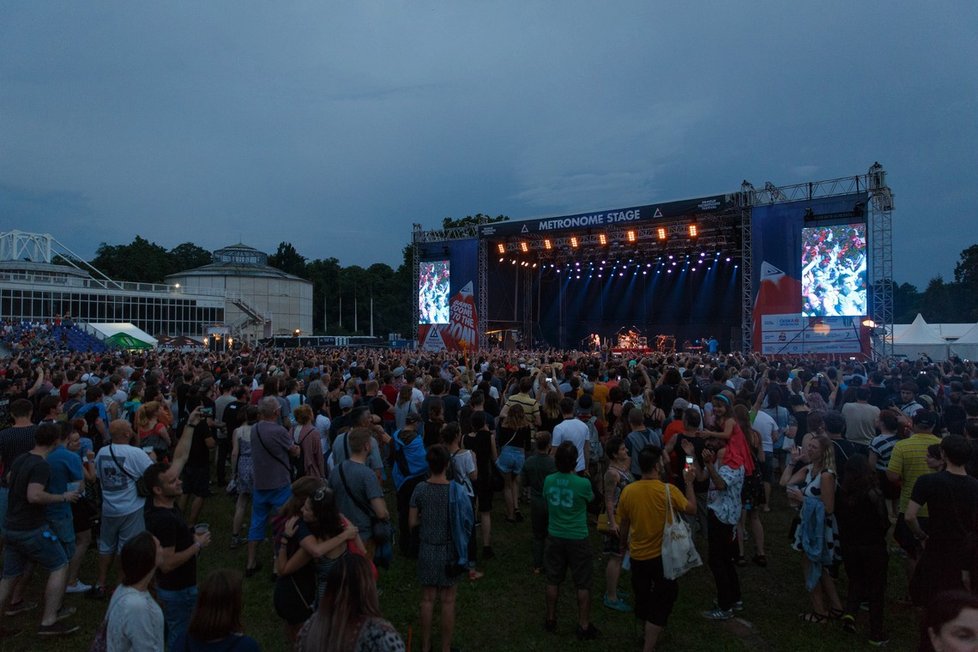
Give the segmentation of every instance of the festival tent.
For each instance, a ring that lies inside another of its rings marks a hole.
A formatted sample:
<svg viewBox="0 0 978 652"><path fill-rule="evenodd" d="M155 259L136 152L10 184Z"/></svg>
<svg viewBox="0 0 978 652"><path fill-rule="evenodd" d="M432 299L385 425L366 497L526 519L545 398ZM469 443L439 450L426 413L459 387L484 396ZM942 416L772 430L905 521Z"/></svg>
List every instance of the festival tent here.
<svg viewBox="0 0 978 652"><path fill-rule="evenodd" d="M108 346L126 349L139 349L152 348L157 345L157 339L130 323L86 323L85 330L100 340Z"/></svg>
<svg viewBox="0 0 978 652"><path fill-rule="evenodd" d="M966 360L973 360L978 359L978 324L974 324L967 332L962 335L949 346L952 354Z"/></svg>
<svg viewBox="0 0 978 652"><path fill-rule="evenodd" d="M948 356L948 343L930 329L922 316L919 312L912 324L901 332L899 336L895 336L893 342L894 354L903 355L911 359L916 359L925 354L933 360L938 361L946 360Z"/></svg>

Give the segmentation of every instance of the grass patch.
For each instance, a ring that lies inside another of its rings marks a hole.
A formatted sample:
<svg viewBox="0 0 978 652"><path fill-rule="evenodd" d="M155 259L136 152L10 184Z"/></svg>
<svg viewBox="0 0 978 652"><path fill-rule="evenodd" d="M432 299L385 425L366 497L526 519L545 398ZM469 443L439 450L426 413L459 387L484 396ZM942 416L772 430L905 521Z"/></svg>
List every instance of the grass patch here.
<svg viewBox="0 0 978 652"><path fill-rule="evenodd" d="M642 629L631 614L612 611L602 605L605 559L595 554L591 618L603 634L597 642L580 642L575 639L576 606L569 576L561 588L557 634L547 634L542 627L544 616L544 579L530 573L530 523L507 524L503 517L501 496L497 496L493 518L493 545L496 558L479 566L487 575L477 582L461 581L458 593L455 644L465 651L602 650L637 650ZM859 614L859 635L845 634L837 622L820 625L802 623L797 615L810 607L804 588L799 554L789 549L786 534L791 515L782 496L775 491L773 511L764 515L769 567L750 566L739 569L746 609L739 616L753 626L749 632L734 624L705 621L700 612L709 609L716 595L712 577L706 566L694 570L680 580L679 598L660 646L662 650L718 652L756 650L812 651L866 648L867 613ZM72 621L82 625L79 633L61 640L43 640L32 634L40 619L40 610L4 620L5 626L26 628L19 637L0 642L0 650L86 651L108 604L69 594L65 603L79 608ZM245 628L267 651L286 650L280 620L272 609L271 552L267 545L261 549L262 573L245 581ZM418 603L421 595L412 561L396 558L390 572L381 572L382 611L407 640L408 628L414 629L414 650L420 650ZM229 550L232 501L220 494L206 501L202 519L210 523L215 542L200 556L200 577L219 567L245 569L246 549ZM891 638L890 650L916 649L916 614L908 607L895 606L893 599L905 593L906 579L901 560L893 557L890 562L886 626ZM80 577L91 584L95 577L96 555L90 551ZM34 577L28 598L42 602L43 572ZM630 574L623 571L620 586L630 595ZM592 536L595 551L601 551L600 537ZM840 596L846 592L844 573L839 582ZM697 539L698 548L705 558L705 540ZM393 509L393 492L387 495ZM753 546L747 542L748 558Z"/></svg>

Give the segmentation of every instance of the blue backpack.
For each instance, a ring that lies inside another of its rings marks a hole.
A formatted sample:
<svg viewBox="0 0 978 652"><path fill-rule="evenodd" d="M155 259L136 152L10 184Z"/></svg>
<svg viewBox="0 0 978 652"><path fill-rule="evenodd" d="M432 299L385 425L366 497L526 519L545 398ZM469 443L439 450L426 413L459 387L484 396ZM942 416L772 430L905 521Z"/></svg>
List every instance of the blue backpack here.
<svg viewBox="0 0 978 652"><path fill-rule="evenodd" d="M428 469L426 458L426 452L421 434L417 433L406 445L401 439L401 431L396 431L392 437L393 465L393 473L395 484L398 487L407 479L426 473Z"/></svg>

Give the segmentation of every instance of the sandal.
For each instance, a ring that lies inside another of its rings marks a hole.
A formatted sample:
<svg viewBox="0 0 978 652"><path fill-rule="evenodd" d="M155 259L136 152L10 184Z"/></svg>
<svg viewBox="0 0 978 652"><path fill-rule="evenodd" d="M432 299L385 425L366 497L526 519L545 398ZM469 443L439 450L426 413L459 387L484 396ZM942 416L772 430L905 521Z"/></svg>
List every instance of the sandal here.
<svg viewBox="0 0 978 652"><path fill-rule="evenodd" d="M837 620L842 618L845 612L841 609L830 608L828 614L829 618L833 620Z"/></svg>
<svg viewBox="0 0 978 652"><path fill-rule="evenodd" d="M736 562L735 562L738 567L743 567L747 566L747 562L746 558L742 555L741 555L737 557Z"/></svg>
<svg viewBox="0 0 978 652"><path fill-rule="evenodd" d="M799 617L805 622L815 624L823 624L827 622L830 616L824 614L820 614L816 612L812 611L799 614Z"/></svg>

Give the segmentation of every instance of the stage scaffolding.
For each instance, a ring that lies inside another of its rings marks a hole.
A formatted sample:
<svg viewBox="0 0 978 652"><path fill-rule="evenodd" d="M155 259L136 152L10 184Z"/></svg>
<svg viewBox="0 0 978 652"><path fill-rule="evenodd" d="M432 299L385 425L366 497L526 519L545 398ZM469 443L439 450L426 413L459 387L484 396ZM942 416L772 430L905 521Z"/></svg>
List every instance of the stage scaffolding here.
<svg viewBox="0 0 978 652"><path fill-rule="evenodd" d="M892 190L886 185L886 172L879 163L873 163L867 174L779 186L767 181L760 190L746 180L742 182L740 192L735 193L737 207L735 211L717 214L694 214L641 224L577 229L575 235L530 234L503 237L505 252L492 250L486 237L478 242L477 307L479 348L487 347L488 303L488 257L520 255L520 241L531 243L535 261L558 264L573 261L585 261L629 253L665 253L709 249L739 256L741 268L741 342L744 353L752 351L753 323L753 282L751 212L754 206L827 198L863 192L868 194L867 216L871 262L869 270L870 318L873 322L873 349L876 356L892 355L893 286L892 213L894 207ZM479 223L465 226L426 230L418 223L412 225L412 273L415 289L412 293L412 337L417 342L419 313L417 285L420 268L420 245L481 237L478 227L485 222L480 218ZM533 342L533 274L528 268L520 287L523 311L520 327L525 342ZM693 240L684 237L691 221L697 225L700 234ZM613 250L601 242L602 235L619 249ZM659 240L659 228L667 229L666 241ZM631 235L635 240L623 246ZM551 248L541 247L545 239ZM573 236L577 246L570 244Z"/></svg>
<svg viewBox="0 0 978 652"><path fill-rule="evenodd" d="M878 357L892 355L893 287L892 219L893 193L886 183L886 172L877 161L862 175L781 186L766 181L763 189L757 190L746 180L742 186L744 201L749 207L826 198L864 192L868 193L868 226L870 258L868 289L870 296L870 318L874 324L872 328L874 355ZM753 306L753 270L748 268L749 254L750 211L745 209L744 247L742 259L743 285L742 317L743 349L746 353L751 350Z"/></svg>

